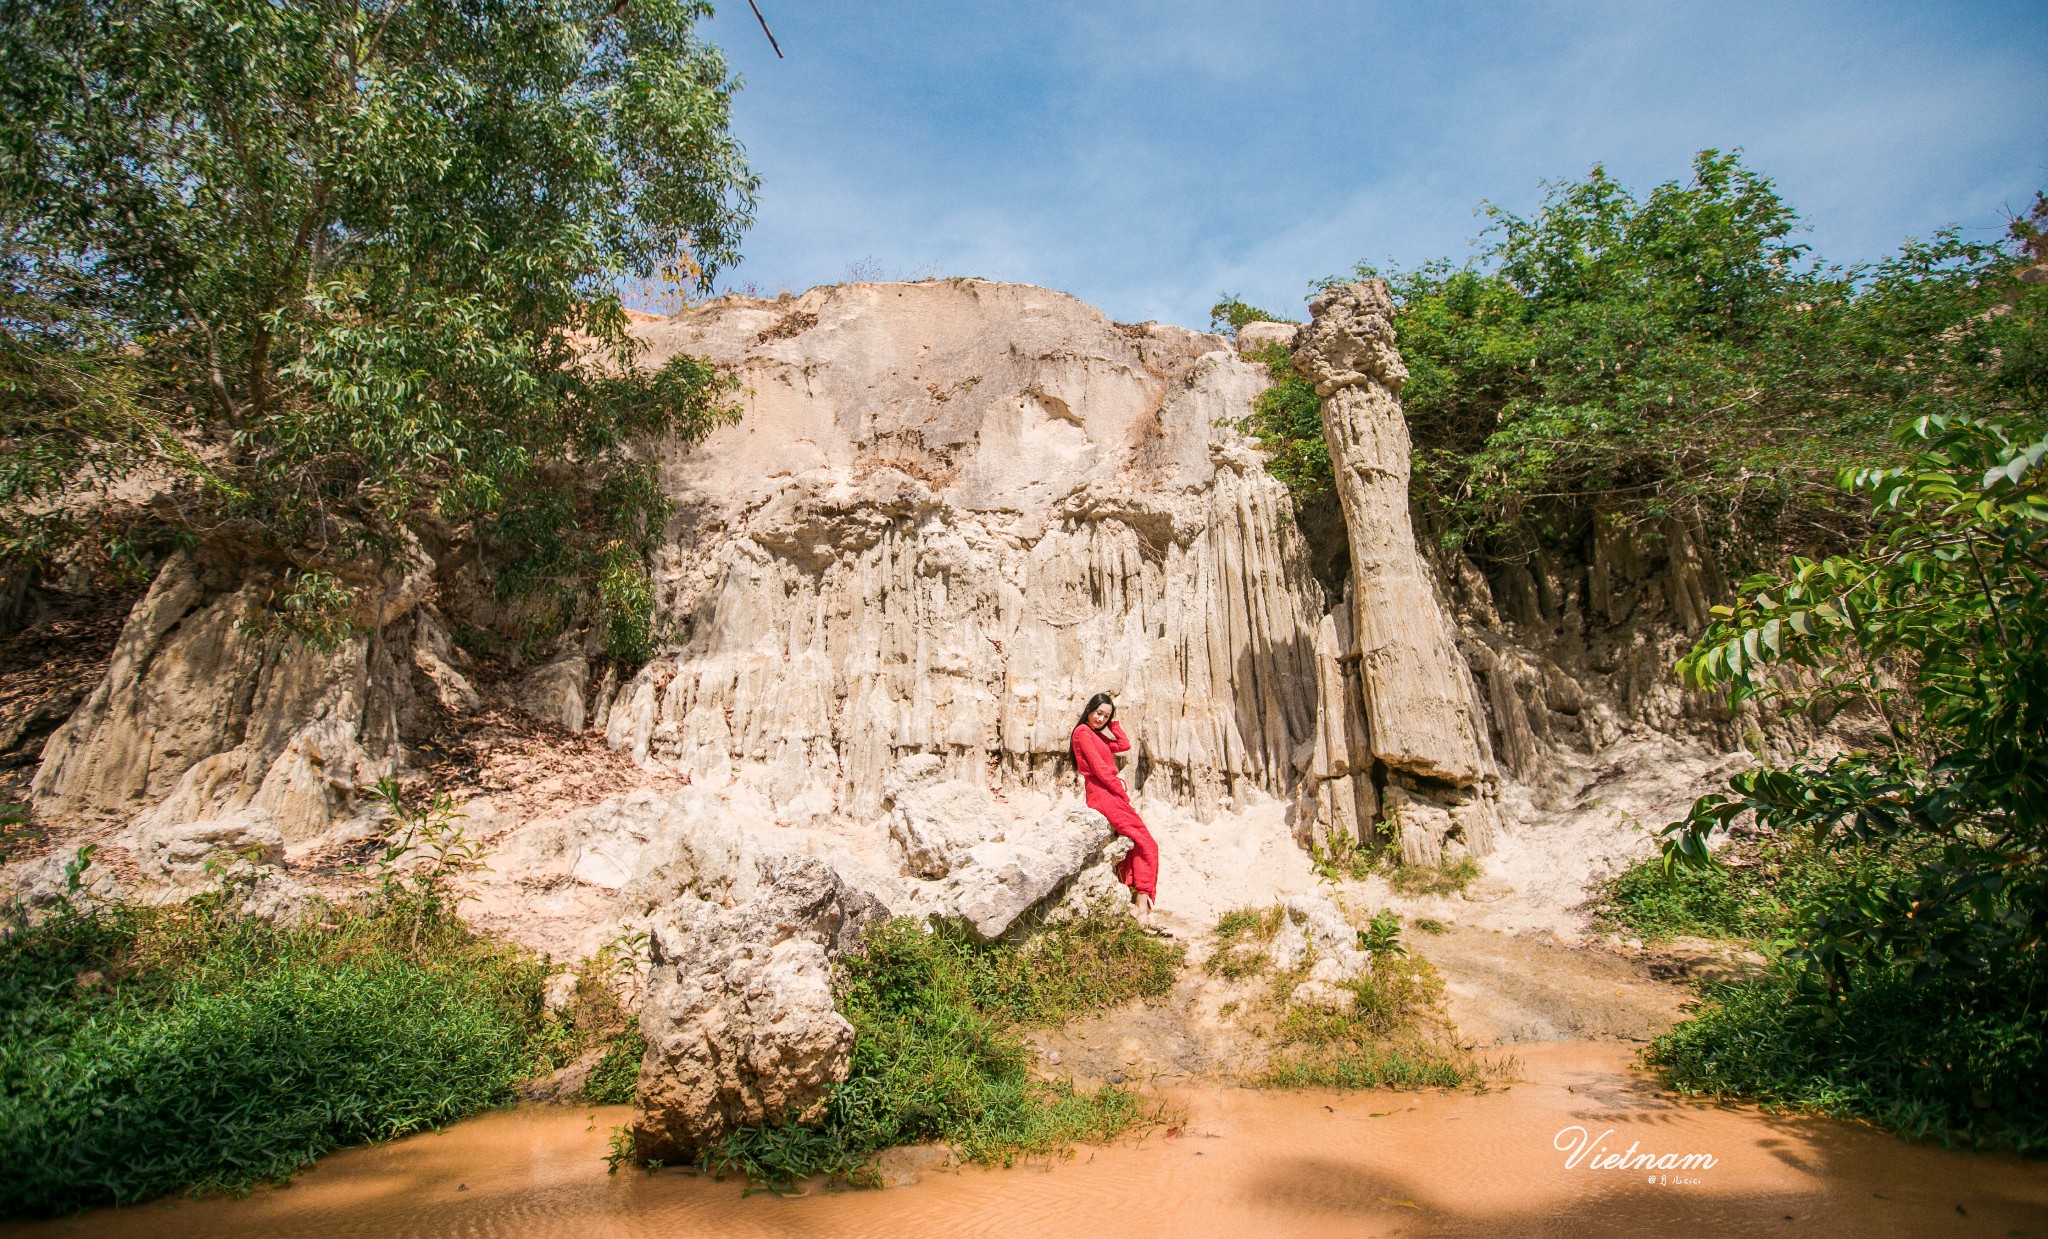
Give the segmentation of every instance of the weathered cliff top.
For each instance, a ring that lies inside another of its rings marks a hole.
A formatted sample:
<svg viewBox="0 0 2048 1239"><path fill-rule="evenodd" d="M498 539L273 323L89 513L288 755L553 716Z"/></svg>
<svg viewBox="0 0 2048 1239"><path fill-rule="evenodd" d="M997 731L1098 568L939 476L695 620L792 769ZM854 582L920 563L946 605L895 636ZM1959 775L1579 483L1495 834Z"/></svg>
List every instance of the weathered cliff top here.
<svg viewBox="0 0 2048 1239"><path fill-rule="evenodd" d="M1160 324L1121 325L1071 296L1043 288L970 279L909 283L862 283L817 288L787 300L723 297L670 318L634 325L655 365L682 351L736 367L746 382L745 417L673 461L673 478L692 519L747 508L790 488L792 478L842 484L914 479L956 509L1008 517L1005 531L1030 538L1042 527L1053 506L1090 483L1143 491L1179 491L1206 485L1212 476L1210 419L1243 410L1168 396L1214 353L1211 365L1246 371L1229 394L1262 381L1220 337Z"/></svg>

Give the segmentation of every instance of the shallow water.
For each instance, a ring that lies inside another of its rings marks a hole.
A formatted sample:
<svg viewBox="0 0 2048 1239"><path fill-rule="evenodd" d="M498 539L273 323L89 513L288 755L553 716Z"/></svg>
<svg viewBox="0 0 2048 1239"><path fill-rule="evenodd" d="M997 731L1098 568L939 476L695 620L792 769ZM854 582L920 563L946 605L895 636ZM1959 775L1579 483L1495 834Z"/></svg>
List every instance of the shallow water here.
<svg viewBox="0 0 2048 1239"><path fill-rule="evenodd" d="M628 1117L628 1108L536 1107L487 1115L445 1131L331 1156L287 1186L239 1199L173 1201L0 1230L3 1235L295 1237L337 1239L406 1236L524 1239L543 1236L1071 1236L1548 1236L1746 1234L2048 1236L2048 1163L1922 1147L1855 1125L1688 1102L1662 1096L1620 1045L1556 1044L1517 1047L1520 1082L1489 1094L1271 1092L1215 1088L1181 1092L1182 1126L1122 1144L1004 1170L927 1171L920 1182L882 1191L815 1191L803 1197L743 1196L740 1184L682 1171L604 1173L608 1130ZM1717 1164L1688 1171L1592 1169L1589 1162L1635 1147L1638 1154L1711 1154ZM1571 1169L1558 1133L1585 1128L1590 1151Z"/></svg>

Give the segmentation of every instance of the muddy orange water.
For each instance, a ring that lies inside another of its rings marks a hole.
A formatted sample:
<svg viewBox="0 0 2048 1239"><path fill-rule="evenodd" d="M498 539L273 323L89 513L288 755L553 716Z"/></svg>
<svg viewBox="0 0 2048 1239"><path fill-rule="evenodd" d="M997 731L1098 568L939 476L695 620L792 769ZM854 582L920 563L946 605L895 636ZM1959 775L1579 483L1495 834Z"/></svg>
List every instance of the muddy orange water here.
<svg viewBox="0 0 2048 1239"><path fill-rule="evenodd" d="M876 1236L1200 1236L1525 1235L2048 1236L2048 1163L1919 1147L1856 1125L1678 1101L1662 1095L1621 1046L1569 1044L1518 1047L1520 1082L1495 1093L1265 1093L1212 1087L1176 1095L1187 1119L1178 1129L1056 1160L999 1170L926 1171L920 1182L880 1191L816 1191L801 1197L743 1196L739 1184L681 1171L605 1173L606 1132L630 1113L624 1108L539 1107L491 1114L437 1133L331 1156L287 1186L239 1199L182 1200L3 1229L4 1235L289 1236L313 1239L401 1236L499 1237ZM1594 1168L1632 1153L1635 1158L1694 1155L1694 1170Z"/></svg>

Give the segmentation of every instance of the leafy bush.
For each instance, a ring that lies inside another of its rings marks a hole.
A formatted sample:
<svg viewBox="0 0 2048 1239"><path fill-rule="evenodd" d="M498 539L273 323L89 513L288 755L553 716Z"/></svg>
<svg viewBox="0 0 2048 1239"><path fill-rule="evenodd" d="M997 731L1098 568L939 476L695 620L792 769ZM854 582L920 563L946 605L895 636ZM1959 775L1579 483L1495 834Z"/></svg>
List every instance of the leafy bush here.
<svg viewBox="0 0 2048 1239"><path fill-rule="evenodd" d="M1311 382L1293 368L1289 351L1278 344L1268 344L1255 355L1267 368L1274 383L1255 400L1252 414L1239 427L1252 435L1267 456L1266 471L1286 485L1298 509L1332 493L1332 470L1321 421L1321 400Z"/></svg>
<svg viewBox="0 0 2048 1239"><path fill-rule="evenodd" d="M2000 959L1979 975L1919 977L1896 965L1856 965L1840 1000L1822 1006L1801 991L1799 971L1781 967L1759 979L1716 988L1697 1015L1657 1039L1646 1055L1679 1090L1696 1094L1745 1096L1773 1105L1870 1120L1913 1137L2005 1147L2036 1155L2048 1150L2048 1109L2043 1106L2040 1081L2048 1077L2048 984L2038 956Z"/></svg>
<svg viewBox="0 0 2048 1239"><path fill-rule="evenodd" d="M1657 1055L1678 1082L1705 1091L1736 1093L1867 1117L1908 1132L2041 1147L2048 1128L2043 1022L2048 946L2048 493L2041 464L2048 455L2048 389L2038 347L1989 358L1972 388L1998 415L1922 418L1901 435L1913 454L1907 467L1844 471L1843 486L1871 500L1879 533L1859 554L1793 561L1785 571L1751 577L1679 666L1691 685L1724 688L1733 700L1764 695L1792 708L1830 710L1849 700L1867 701L1889 726L1888 746L1744 772L1666 829L1665 864L1675 871L1711 871L1714 833L1746 815L1774 837L1797 840L1832 871L1812 885L1790 927L1790 947L1769 977L1721 991L1718 1005L1659 1042ZM2039 346L2042 302L2005 317L2033 316Z"/></svg>
<svg viewBox="0 0 2048 1239"><path fill-rule="evenodd" d="M705 1159L712 1168L739 1171L753 1181L779 1186L815 1174L857 1175L876 1153L895 1145L947 1140L968 1160L1006 1163L1018 1155L1053 1150L1076 1141L1103 1141L1148 1119L1152 1111L1134 1093L1112 1086L1086 1096L1068 1084L1032 1079L1032 1055L1018 1031L1171 988L1182 952L1142 933L1128 916L1102 914L1048 930L1026 946L981 946L952 931L933 931L914 919L898 918L870 929L861 952L843 959L838 1005L856 1032L849 1078L835 1089L819 1122L742 1129L727 1138Z"/></svg>
<svg viewBox="0 0 2048 1239"><path fill-rule="evenodd" d="M472 933L451 915L420 917L404 906L333 910L327 924L286 928L227 917L211 896L179 907L64 911L0 939L0 1215L59 1213L95 1204L134 1202L183 1188L236 1190L289 1175L329 1150L443 1124L510 1099L516 1083L543 1066L557 1036L542 1015L546 961Z"/></svg>

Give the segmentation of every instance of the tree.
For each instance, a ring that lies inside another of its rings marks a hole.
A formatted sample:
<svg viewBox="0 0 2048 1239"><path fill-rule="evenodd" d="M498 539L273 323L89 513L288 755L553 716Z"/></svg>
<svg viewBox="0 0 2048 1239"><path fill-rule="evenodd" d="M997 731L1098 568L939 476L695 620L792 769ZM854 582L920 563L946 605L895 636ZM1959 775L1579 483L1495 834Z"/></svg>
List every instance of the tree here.
<svg viewBox="0 0 2048 1239"><path fill-rule="evenodd" d="M1210 326L1212 331L1234 337L1241 328L1251 322L1280 321L1277 316L1251 305L1235 295L1226 292L1219 295L1219 301L1210 308Z"/></svg>
<svg viewBox="0 0 2048 1239"><path fill-rule="evenodd" d="M699 434L728 413L717 372L689 357L643 372L615 286L687 264L705 284L734 256L757 186L727 128L734 81L693 27L711 6L683 0L23 0L0 18L0 55L8 65L0 156L0 552L33 560L72 532L81 491L147 469L173 501L158 508L185 535L231 534L305 573L351 557L383 556L436 520L492 547L512 586L594 582L611 644L622 654L644 647L646 597L640 554L666 513L634 441L658 433Z"/></svg>
<svg viewBox="0 0 2048 1239"><path fill-rule="evenodd" d="M2010 257L2001 246L1968 243L1948 232L1867 269L1824 266L1796 238L1802 225L1771 182L1732 154L1708 150L1695 157L1691 177L1634 195L1597 165L1584 180L1553 185L1533 217L1482 205L1489 226L1479 250L1461 265L1442 260L1386 276L1399 307L1395 329L1411 376L1402 394L1415 445L1417 498L1451 542L1481 557L1519 558L1544 539L1569 539L1593 510L1625 522L1657 521L1674 512L1750 551L1784 541L1854 545L1861 527L1831 482L1842 460L1878 463L1898 458L1889 429L1918 416L1961 411L1946 395L1946 376L1980 365L1988 343L1978 317L2000 301Z"/></svg>

